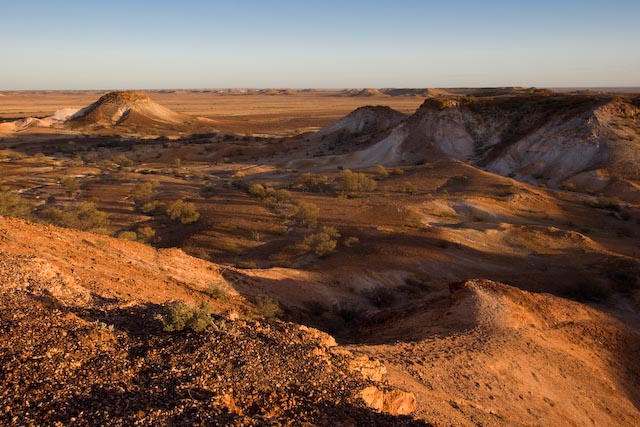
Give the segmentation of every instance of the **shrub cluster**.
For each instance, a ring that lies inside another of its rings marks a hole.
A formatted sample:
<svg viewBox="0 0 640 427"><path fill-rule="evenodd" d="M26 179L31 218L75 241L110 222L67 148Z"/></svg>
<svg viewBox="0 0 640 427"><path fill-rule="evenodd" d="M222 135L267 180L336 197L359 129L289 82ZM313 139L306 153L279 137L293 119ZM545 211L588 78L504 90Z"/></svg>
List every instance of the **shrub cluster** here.
<svg viewBox="0 0 640 427"><path fill-rule="evenodd" d="M363 173L355 173L348 169L344 169L340 174L341 182L340 187L343 192L351 195L374 191L378 183Z"/></svg>
<svg viewBox="0 0 640 427"><path fill-rule="evenodd" d="M5 216L25 218L29 216L33 207L17 194L10 191L9 187L4 186L0 186L0 216Z"/></svg>
<svg viewBox="0 0 640 427"><path fill-rule="evenodd" d="M337 239L341 236L335 227L323 226L321 230L315 233L310 235L305 239L304 243L309 246L315 255L322 257L329 255L335 251L337 244Z"/></svg>
<svg viewBox="0 0 640 427"><path fill-rule="evenodd" d="M200 215L196 208L195 204L187 202L182 199L178 199L167 206L166 211L167 216L172 220L179 223L184 225L193 223L197 222L200 217Z"/></svg>
<svg viewBox="0 0 640 427"><path fill-rule="evenodd" d="M77 204L70 205L62 209L51 207L44 209L41 213L42 217L49 222L55 225L81 230L102 231L109 223L108 217L106 213L98 210L94 202L89 201L85 201Z"/></svg>
<svg viewBox="0 0 640 427"><path fill-rule="evenodd" d="M162 322L164 331L171 332L182 331L188 329L197 332L201 332L214 323L212 316L212 311L210 305L206 302L202 302L198 308L192 307L182 302L175 302L169 309L168 314L156 317Z"/></svg>

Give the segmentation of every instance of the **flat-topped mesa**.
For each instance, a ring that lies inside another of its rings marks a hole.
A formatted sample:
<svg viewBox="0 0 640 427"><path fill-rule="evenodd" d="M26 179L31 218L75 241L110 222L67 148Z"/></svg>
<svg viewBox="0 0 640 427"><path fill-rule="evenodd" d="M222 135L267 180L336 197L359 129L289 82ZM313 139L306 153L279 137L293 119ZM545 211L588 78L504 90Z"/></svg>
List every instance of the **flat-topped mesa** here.
<svg viewBox="0 0 640 427"><path fill-rule="evenodd" d="M112 91L114 92L109 92L100 97L96 103L98 105L111 103L124 105L132 103L145 102L151 102L151 100L145 93L138 91Z"/></svg>
<svg viewBox="0 0 640 427"><path fill-rule="evenodd" d="M419 110L435 110L440 111L444 110L458 107L461 103L457 100L448 98L441 97L427 98L419 108Z"/></svg>

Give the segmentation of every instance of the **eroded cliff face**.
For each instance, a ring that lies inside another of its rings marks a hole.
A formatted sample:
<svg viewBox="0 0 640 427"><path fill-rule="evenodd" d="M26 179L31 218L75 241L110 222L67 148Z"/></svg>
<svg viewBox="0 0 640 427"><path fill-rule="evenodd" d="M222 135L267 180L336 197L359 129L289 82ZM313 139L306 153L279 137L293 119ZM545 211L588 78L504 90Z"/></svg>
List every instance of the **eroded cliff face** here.
<svg viewBox="0 0 640 427"><path fill-rule="evenodd" d="M606 96L556 95L525 95L479 98L430 98L411 116L391 128L384 134L372 134L370 147L332 158L332 163L342 162L344 167L365 167L380 164L387 165L428 162L444 156L473 164L495 173L516 178L523 181L557 187L562 186L567 181L585 191L603 191L613 186L624 187L630 198L637 198L637 182L640 176L638 165L640 158L640 111L636 100ZM348 116L350 127L366 131L361 113Z"/></svg>

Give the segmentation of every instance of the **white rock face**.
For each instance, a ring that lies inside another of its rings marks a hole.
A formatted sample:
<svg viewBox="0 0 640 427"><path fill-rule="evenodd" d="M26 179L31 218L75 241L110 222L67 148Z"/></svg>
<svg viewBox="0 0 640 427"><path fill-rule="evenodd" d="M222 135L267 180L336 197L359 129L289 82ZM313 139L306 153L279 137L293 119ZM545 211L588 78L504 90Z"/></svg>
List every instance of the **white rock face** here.
<svg viewBox="0 0 640 427"><path fill-rule="evenodd" d="M481 99L444 98L428 99L413 115L397 124L383 137L371 132L371 146L346 154L310 160L316 165L339 166L357 168L429 161L438 155L476 164L494 173L513 176L527 182L559 186L566 181L574 182L586 191L601 191L615 187L633 199L640 198L635 192L640 179L640 101L591 96L552 95L548 96L517 96ZM380 119L380 114L374 115L373 110L359 109L320 132L326 134L338 131L356 133L369 131L365 124Z"/></svg>

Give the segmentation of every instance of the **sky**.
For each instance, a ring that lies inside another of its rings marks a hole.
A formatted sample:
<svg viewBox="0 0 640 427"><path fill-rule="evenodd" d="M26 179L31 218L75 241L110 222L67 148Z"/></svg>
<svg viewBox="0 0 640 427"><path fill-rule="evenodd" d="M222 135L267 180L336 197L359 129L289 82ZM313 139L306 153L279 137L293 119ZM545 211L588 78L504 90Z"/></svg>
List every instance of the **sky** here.
<svg viewBox="0 0 640 427"><path fill-rule="evenodd" d="M285 87L302 88L539 86L544 87L595 87L640 86L640 0L512 0L437 0L341 0L280 0L178 1L102 0L0 0L0 90L72 89L245 88Z"/></svg>

